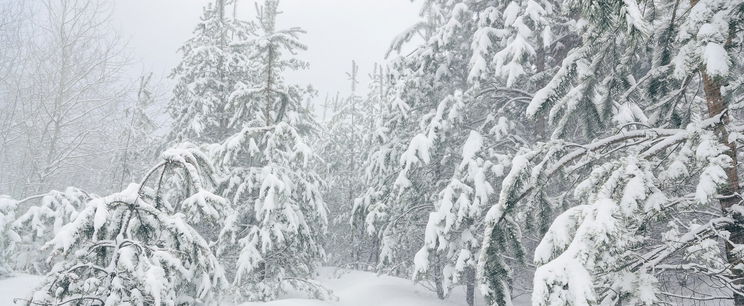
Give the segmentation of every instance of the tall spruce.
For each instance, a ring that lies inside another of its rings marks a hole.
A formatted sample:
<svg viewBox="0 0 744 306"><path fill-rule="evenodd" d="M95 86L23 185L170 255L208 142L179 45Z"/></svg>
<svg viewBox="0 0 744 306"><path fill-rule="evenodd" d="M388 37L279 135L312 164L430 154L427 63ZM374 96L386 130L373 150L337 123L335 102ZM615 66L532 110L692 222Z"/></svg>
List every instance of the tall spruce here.
<svg viewBox="0 0 744 306"><path fill-rule="evenodd" d="M299 35L305 32L301 28L277 29L276 20L280 13L277 1L269 0L257 6L256 33L242 45L254 65L253 77L239 82L227 108L232 115L230 122L241 129L219 143L206 146L210 154L227 174L221 181L220 191L232 201L237 213L226 220L226 225L220 234L219 249L221 253L236 256L236 261L228 264L234 267L233 289L238 300L271 300L290 289L304 291L317 298L330 298L330 292L312 280L320 262L325 256L322 244L327 226L327 209L321 194L324 182L310 167L316 158L307 141L318 127L303 102L314 94L314 89L286 83L283 73L305 68L307 64L292 56L307 47L299 41Z"/></svg>
<svg viewBox="0 0 744 306"><path fill-rule="evenodd" d="M171 100L168 105L168 112L174 120L168 141L191 141L199 143L213 143L221 141L240 128L239 123L236 128L230 121L232 114L228 108L233 94L241 83L252 78L253 65L245 46L253 32L253 24L226 16L226 11L229 0L216 0L206 5L199 22L194 31L193 37L186 41L179 50L182 55L181 61L172 72L171 76L176 82Z"/></svg>

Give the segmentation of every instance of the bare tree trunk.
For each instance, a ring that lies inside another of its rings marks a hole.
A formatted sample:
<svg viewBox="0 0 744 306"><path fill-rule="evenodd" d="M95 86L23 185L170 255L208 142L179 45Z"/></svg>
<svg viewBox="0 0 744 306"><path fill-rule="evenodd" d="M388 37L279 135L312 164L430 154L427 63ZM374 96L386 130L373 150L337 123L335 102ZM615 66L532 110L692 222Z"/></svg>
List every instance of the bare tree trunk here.
<svg viewBox="0 0 744 306"><path fill-rule="evenodd" d="M36 189L36 193L41 193L46 188L45 184L46 174L54 161L57 150L58 141L60 137L61 129L61 123L62 117L57 115L63 112L62 107L63 101L66 97L65 87L67 86L68 68L68 62L70 59L66 44L62 44L60 50L60 56L61 62L58 67L59 76L57 80L57 85L52 111L50 115L50 119L53 123L52 135L50 141L44 166L39 168L39 184ZM58 28L58 34L60 42L68 42L68 37L66 29L68 10L66 3L63 3Z"/></svg>
<svg viewBox="0 0 744 306"><path fill-rule="evenodd" d="M216 2L219 17L220 21L224 21L225 5L225 0L217 0L217 4Z"/></svg>
<svg viewBox="0 0 744 306"><path fill-rule="evenodd" d="M466 293L466 299L467 305L471 306L475 306L475 276L476 276L474 267L469 267L465 269Z"/></svg>
<svg viewBox="0 0 744 306"><path fill-rule="evenodd" d="M356 169L356 155L355 146L357 146L356 137L355 114L356 110L356 93L358 66L352 59L352 66L350 74L349 73L351 84L351 94L349 101L351 105L350 122L350 127L351 131L350 136L352 141L349 142L349 148L350 152L349 161L348 194L347 205L353 209L353 204L355 192ZM362 238L355 241L355 234L353 231L350 236L352 249L352 259L354 262L354 267L359 270L361 259Z"/></svg>
<svg viewBox="0 0 744 306"><path fill-rule="evenodd" d="M538 114L536 121L535 127L536 131L536 135L538 136L538 140L542 141L546 141L549 137L547 130L547 114ZM546 52L545 48L541 45L537 51L536 62L535 67L537 74L544 72L546 64ZM541 88L545 85L546 81L542 81L538 84Z"/></svg>
<svg viewBox="0 0 744 306"><path fill-rule="evenodd" d="M219 121L220 121L217 131L218 135L214 135L215 139L219 139L227 134L229 122L229 117L226 108L229 92L227 87L226 89L224 84L227 84L227 77L224 72L227 70L223 53L221 53L218 59L218 68L219 78L221 82L220 89L220 98L221 100L218 106L219 116ZM218 14L220 22L220 33L219 48L224 52L227 48L227 39L225 29L225 0L217 0L216 2Z"/></svg>
<svg viewBox="0 0 744 306"><path fill-rule="evenodd" d="M373 266L377 266L379 264L380 248L380 240L377 235L376 235L371 238L372 240L372 246L370 250L370 256L369 261ZM364 231L363 228L362 231Z"/></svg>
<svg viewBox="0 0 744 306"><path fill-rule="evenodd" d="M720 143L728 147L727 155L731 158L731 162L730 166L724 169L727 177L727 184L719 192L722 196L720 203L723 213L737 221L727 229L730 233L729 240L725 242L725 246L727 259L732 267L737 267L741 262L734 251L734 244L739 245L744 243L744 236L742 216L735 214L730 210L732 206L737 205L743 200L739 192L739 186L737 152L737 147L735 143L729 141L729 134L726 127L730 120L727 103L721 94L721 85L719 81L707 74L705 68L701 68L701 73L703 81L706 102L708 110L708 115L711 117L724 113L722 117L722 122L716 126L715 131ZM737 285L744 285L744 271L737 268L732 268L733 276ZM744 296L736 294L734 296L734 304L737 306L744 306Z"/></svg>
<svg viewBox="0 0 744 306"><path fill-rule="evenodd" d="M435 254L435 263L433 269L433 275L437 296L440 299L445 299L445 294L443 284L443 276L442 269L443 271L443 266L441 262L441 257L439 254Z"/></svg>
<svg viewBox="0 0 744 306"><path fill-rule="evenodd" d="M264 111L264 114L266 122L266 126L270 126L272 123L271 114L271 110L273 106L272 92L273 82L273 74L272 76L273 71L274 51L272 46L268 47L267 77L266 97L266 103Z"/></svg>

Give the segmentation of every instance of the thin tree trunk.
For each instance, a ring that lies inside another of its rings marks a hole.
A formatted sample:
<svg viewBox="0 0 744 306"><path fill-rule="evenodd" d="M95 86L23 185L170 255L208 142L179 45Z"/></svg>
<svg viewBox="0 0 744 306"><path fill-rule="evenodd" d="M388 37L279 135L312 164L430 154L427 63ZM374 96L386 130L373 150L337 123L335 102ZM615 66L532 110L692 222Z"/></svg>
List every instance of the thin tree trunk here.
<svg viewBox="0 0 744 306"><path fill-rule="evenodd" d="M272 122L271 114L271 110L273 106L272 92L273 82L273 71L274 51L272 46L268 46L267 72L267 76L266 99L266 103L264 111L264 114L266 122L266 126L271 126Z"/></svg>
<svg viewBox="0 0 744 306"><path fill-rule="evenodd" d="M356 160L356 155L355 146L357 145L356 140L355 114L356 110L356 92L357 74L358 68L354 60L352 62L352 67L350 75L351 87L351 94L349 101L351 105L350 124L351 133L350 134L351 140L349 143L350 156L349 157L349 167L348 188L348 194L347 205L353 209L353 204L355 192ZM352 232L350 236L351 237L352 253L352 258L354 262L354 267L359 270L359 264L361 261L361 253L362 239L355 240L354 232Z"/></svg>
<svg viewBox="0 0 744 306"><path fill-rule="evenodd" d="M210 133L213 140L222 138L228 133L230 122L230 115L228 112L227 108L230 91L229 85L224 85L230 83L226 74L227 68L225 62L224 53L227 52L227 43L228 41L226 29L226 19L225 15L226 5L226 0L217 0L216 3L218 16L220 24L219 49L223 51L219 56L217 65L218 65L217 73L221 84L219 87L219 99L221 100L218 106L218 117L219 123L215 131Z"/></svg>
<svg viewBox="0 0 744 306"><path fill-rule="evenodd" d="M475 306L475 270L472 266L465 269L466 293L466 299L467 305L471 306Z"/></svg>
<svg viewBox="0 0 744 306"><path fill-rule="evenodd" d="M58 34L61 46L60 52L59 79L57 79L57 85L52 112L49 119L53 121L53 130L49 145L46 158L46 162L44 166L39 168L39 184L35 192L40 193L47 189L45 185L49 169L54 162L58 144L60 140L62 115L59 114L63 112L62 105L66 95L65 88L67 84L68 67L70 58L67 47L68 42L66 29L67 17L68 12L66 3L63 3ZM44 145L42 140L41 145Z"/></svg>
<svg viewBox="0 0 744 306"><path fill-rule="evenodd" d="M435 262L433 271L433 275L437 296L440 299L445 299L445 294L443 284L443 276L442 269L443 271L443 266L441 262L441 257L438 253L435 256Z"/></svg>
<svg viewBox="0 0 744 306"><path fill-rule="evenodd" d="M379 239L376 235L371 238L372 240L372 246L370 250L370 256L368 261L373 265L371 266L377 266L379 262L379 252L380 246ZM364 235L364 231L362 228L362 235Z"/></svg>
<svg viewBox="0 0 744 306"><path fill-rule="evenodd" d="M549 136L547 130L547 114L538 114L536 121L535 127L536 131L536 135L538 136L538 140L542 141L546 141ZM537 75L545 71L546 61L546 49L542 44L537 51L536 62L535 68ZM542 87L547 84L545 80L544 80L540 82L539 86Z"/></svg>

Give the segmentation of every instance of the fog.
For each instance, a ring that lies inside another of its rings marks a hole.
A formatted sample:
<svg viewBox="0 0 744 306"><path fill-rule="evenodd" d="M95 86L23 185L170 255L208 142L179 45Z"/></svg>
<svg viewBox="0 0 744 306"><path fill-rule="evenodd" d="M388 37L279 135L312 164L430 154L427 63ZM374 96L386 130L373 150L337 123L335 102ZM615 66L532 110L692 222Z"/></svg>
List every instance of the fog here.
<svg viewBox="0 0 744 306"><path fill-rule="evenodd" d="M370 71L375 63L381 63L385 60L384 56L393 38L419 20L420 3L407 0L281 0L282 15L278 19L279 25L298 26L306 30L303 40L308 46L308 50L300 53L299 57L312 63L308 70L288 74L288 79L304 84L312 84L321 94L341 92L345 96L350 88L345 75L350 69L352 60L357 61L361 71ZM115 2L113 18L116 27L127 41L136 64L133 68L133 75L145 71L154 71L160 79L167 76L179 60L177 50L183 42L189 38L207 0L128 0ZM241 15L250 16L255 14L254 1L239 0L237 9ZM368 78L366 72L362 79Z"/></svg>

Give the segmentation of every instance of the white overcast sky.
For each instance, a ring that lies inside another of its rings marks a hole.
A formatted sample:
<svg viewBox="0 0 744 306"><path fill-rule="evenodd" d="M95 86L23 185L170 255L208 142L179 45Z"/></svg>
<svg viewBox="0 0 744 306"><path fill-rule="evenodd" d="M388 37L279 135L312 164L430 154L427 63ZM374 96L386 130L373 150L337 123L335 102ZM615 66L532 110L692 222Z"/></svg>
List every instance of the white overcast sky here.
<svg viewBox="0 0 744 306"><path fill-rule="evenodd" d="M358 62L365 81L375 62L381 62L391 40L418 19L419 3L408 0L281 0L279 9L284 12L279 18L279 24L285 27L300 26L308 32L302 39L310 48L301 54L301 58L310 62L309 70L291 75L288 78L301 84L312 84L320 93L320 99L327 93L349 92L345 73L350 70L352 58ZM189 38L201 14L203 6L212 0L116 0L114 11L114 25L126 39L136 65L136 71L151 71L163 79L178 62L180 57L177 50L184 41ZM239 0L238 10L253 15L255 0ZM169 82L165 81L163 86L168 86Z"/></svg>

